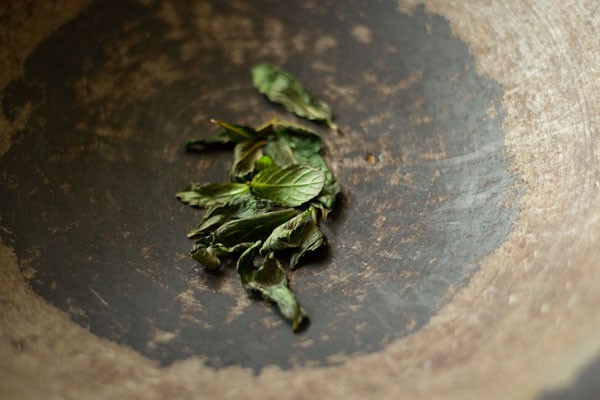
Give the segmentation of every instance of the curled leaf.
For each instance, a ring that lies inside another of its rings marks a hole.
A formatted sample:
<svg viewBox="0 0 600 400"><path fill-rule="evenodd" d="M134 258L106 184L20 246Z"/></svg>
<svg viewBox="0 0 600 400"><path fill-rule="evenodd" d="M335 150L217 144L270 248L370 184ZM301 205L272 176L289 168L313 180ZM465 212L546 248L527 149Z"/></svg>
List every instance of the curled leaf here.
<svg viewBox="0 0 600 400"><path fill-rule="evenodd" d="M210 147L225 146L234 144L254 138L258 136L256 131L250 127L239 125L230 124L219 120L212 119L211 122L225 129L224 131L205 139L198 139L189 141L185 143L185 149L188 150L199 148Z"/></svg>
<svg viewBox="0 0 600 400"><path fill-rule="evenodd" d="M305 310L300 306L289 286L287 277L279 262L275 257L274 253L269 253L265 258L263 263L260 268L255 269L253 265L253 261L260 243L260 241L243 253L239 259L237 269L242 283L245 289L260 293L264 298L275 303L282 315L292 323L292 330L297 331L307 316Z"/></svg>
<svg viewBox="0 0 600 400"><path fill-rule="evenodd" d="M237 198L224 204L214 205L208 209L197 226L188 233L188 238L194 238L212 233L222 224L229 221L246 217L265 213L272 210L273 206L269 200L263 199L256 199L253 197L246 197L242 198Z"/></svg>
<svg viewBox="0 0 600 400"><path fill-rule="evenodd" d="M254 173L255 163L258 160L263 156L263 147L267 144L267 140L252 140L252 139L237 143L234 149L234 163L231 170L230 177L232 181L244 181Z"/></svg>
<svg viewBox="0 0 600 400"><path fill-rule="evenodd" d="M264 149L264 153L269 157L270 157L275 165L282 168L294 164L298 164L298 160L294 152L288 144L282 141L275 139L276 140L271 139Z"/></svg>
<svg viewBox="0 0 600 400"><path fill-rule="evenodd" d="M251 243L241 243L231 247L226 247L221 244L207 245L201 242L197 242L190 252L193 259L201 263L206 268L210 270L218 270L222 262L221 258L233 255L233 254L240 253L251 245Z"/></svg>
<svg viewBox="0 0 600 400"><path fill-rule="evenodd" d="M310 224L310 211L306 210L295 217L275 228L266 240L260 250L260 253L264 255L270 252L273 252L296 248L300 246L303 238L303 232L307 224Z"/></svg>
<svg viewBox="0 0 600 400"><path fill-rule="evenodd" d="M263 240L269 236L273 229L297 215L295 209L286 209L278 211L273 211L257 215L253 215L243 218L230 221L220 226L213 234L213 243L220 243L226 246L231 246L238 243L249 242L255 242L259 240Z"/></svg>
<svg viewBox="0 0 600 400"><path fill-rule="evenodd" d="M307 253L316 250L324 244L324 236L322 232L319 227L315 224L306 224L303 230L298 248L292 253L290 260L290 268L293 269L297 268L298 263L303 256Z"/></svg>
<svg viewBox="0 0 600 400"><path fill-rule="evenodd" d="M272 102L283 105L287 110L299 116L310 120L323 121L334 130L337 130L337 126L333 122L333 115L331 110L327 103L314 99L303 87L299 81L289 74L269 64L262 64L253 68L252 73L253 82L258 91L263 94Z"/></svg>

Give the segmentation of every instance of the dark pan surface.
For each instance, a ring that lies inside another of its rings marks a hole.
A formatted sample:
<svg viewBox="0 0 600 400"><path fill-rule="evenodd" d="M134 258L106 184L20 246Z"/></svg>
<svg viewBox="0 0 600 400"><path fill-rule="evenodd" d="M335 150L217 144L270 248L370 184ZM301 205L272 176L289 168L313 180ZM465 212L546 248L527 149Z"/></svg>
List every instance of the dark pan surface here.
<svg viewBox="0 0 600 400"><path fill-rule="evenodd" d="M476 272L480 260L503 243L517 214L519 191L517 176L509 171L501 125L505 114L500 105L501 89L496 82L478 75L468 48L451 34L447 21L420 8L411 17L396 10L394 2L294 3L254 2L251 8L239 2L204 2L168 9L163 6L104 1L95 3L40 45L28 60L24 76L6 88L1 111L12 120L23 107L33 107L30 119L0 163L0 214L3 240L13 247L34 291L97 335L124 344L165 365L193 355L204 357L209 366L241 365L258 370L266 365L327 364L339 362L346 356L378 350L398 337L417 331ZM250 67L266 60L294 73L312 93L330 102L344 134L336 135L316 125L309 125L322 134L329 150L326 157L344 188L338 213L323 225L330 242L329 250L290 275L295 293L310 315L310 327L294 335L271 306L248 297L231 269L210 275L186 255L191 245L184 235L202 214L179 203L173 195L191 181L217 182L226 179L231 153L185 153L181 146L187 139L211 135L210 117L252 125L285 113L262 98L251 86Z"/></svg>

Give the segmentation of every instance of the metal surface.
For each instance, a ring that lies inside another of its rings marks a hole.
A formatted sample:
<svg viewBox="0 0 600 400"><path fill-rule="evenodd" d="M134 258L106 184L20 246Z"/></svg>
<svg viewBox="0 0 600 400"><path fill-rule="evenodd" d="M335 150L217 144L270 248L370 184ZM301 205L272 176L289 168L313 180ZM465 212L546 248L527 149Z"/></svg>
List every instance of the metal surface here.
<svg viewBox="0 0 600 400"><path fill-rule="evenodd" d="M0 208L3 320L7 328L0 343L8 364L0 363L6 375L26 380L26 365L57 356L66 360L65 378L56 393L91 394L82 387L96 373L121 396L144 394L144 385L153 395L293 396L281 388L292 387L300 398L307 384L326 397L372 394L383 397L432 398L444 393L454 397L567 398L593 393L594 355L600 344L592 339L597 316L593 309L597 205L597 121L591 117L600 105L578 79L598 77L586 44L561 31L599 29L593 17L579 27L558 24L560 12L549 6L540 17L540 7L477 2L469 9L432 1L416 6L403 2L285 2L122 2L104 1L51 11L39 34L22 24L44 14L41 6L5 5L6 26L23 30L22 42L7 32L3 49L31 47L1 79ZM252 89L249 68L265 60L289 70L335 110L342 135L309 123L325 139L327 160L343 187L338 212L323 225L330 247L291 275L293 289L311 317L309 327L294 335L272 306L254 300L242 289L231 267L218 274L209 274L187 256L191 243L184 235L202 214L179 203L173 194L191 181L224 181L232 158L230 152L184 153L182 142L211 134L210 117L254 126L276 116L291 118ZM591 366L571 388L555 389L552 384L574 376L581 365ZM548 28L556 49L547 52L538 31ZM7 393L28 397L18 386L7 386ZM113 370L136 383L128 390ZM42 382L28 393L33 397L45 388ZM587 1L573 15L587 15ZM544 354L553 351L554 359L544 363ZM579 60L566 55L578 47ZM232 379L239 383L223 390Z"/></svg>
<svg viewBox="0 0 600 400"><path fill-rule="evenodd" d="M336 16L342 10L328 5L310 12L293 5L275 8L257 4L243 12L215 3L201 14L207 21L230 20L215 27L216 31L237 29L246 21L252 21L252 31L270 32L276 18L284 28L279 41L289 43L302 34L308 50L277 57L269 40L249 36L238 61L228 59L226 49L210 41L182 60L182 47L212 36L211 26L184 21L179 27L180 40L170 38L171 27L160 24L161 6L121 7L100 1L58 31L30 56L24 76L5 89L4 112L8 116L28 103L35 104L29 123L0 166L15 182L5 182L0 200L6 228L12 233L4 239L26 263L21 267L34 270L33 289L94 333L127 345L165 364L192 355L207 356L209 365L288 366L293 362L326 361L329 357L376 350L393 339L420 328L437 308L448 290L464 284L481 259L503 242L517 211L504 203L514 200L514 175L508 172L503 146L498 85L475 74L472 58L463 44L450 36L447 22L420 9L414 16L403 16L390 4L359 8L362 15ZM250 303L231 269L220 274L206 274L185 255L190 245L184 234L202 214L182 207L172 195L191 181L223 181L232 154L183 154L182 145L186 139L210 134L209 116L245 124L268 120L278 108L267 103L251 86L249 68L263 61L275 62L298 75L335 108L344 135L322 132L330 150L327 156L345 190L338 214L325 225L330 244L329 254L291 275L296 292L310 313L312 325L303 335L292 334L268 305ZM320 70L311 54L319 43L336 43L335 48L324 48ZM196 11L183 6L173 11L182 19ZM174 337L161 343L155 341L156 332L167 332ZM296 18L304 11L309 21ZM359 26L364 36L353 37ZM375 162L365 160L372 153Z"/></svg>

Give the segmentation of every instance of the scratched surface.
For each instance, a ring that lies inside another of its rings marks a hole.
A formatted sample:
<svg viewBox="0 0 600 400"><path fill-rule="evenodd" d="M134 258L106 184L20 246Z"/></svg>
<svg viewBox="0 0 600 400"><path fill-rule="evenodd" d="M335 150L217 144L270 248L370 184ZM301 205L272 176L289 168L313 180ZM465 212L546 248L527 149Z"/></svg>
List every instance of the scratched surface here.
<svg viewBox="0 0 600 400"><path fill-rule="evenodd" d="M510 172L504 146L502 92L497 83L476 73L474 61L466 46L452 35L448 21L419 7L413 15L401 14L392 2L338 6L334 3L298 2L281 7L269 2L199 2L176 6L103 1L94 3L42 43L27 60L23 77L5 87L1 110L8 120L14 120L26 110L29 116L6 155L0 159L0 216L4 229L0 235L15 250L23 276L28 277L33 290L95 334L130 347L164 365L192 356L201 356L210 367L240 365L258 370L269 364L280 366L337 364L355 354L378 351L393 340L418 330L476 272L480 260L503 243L515 218L520 192L517 176ZM186 256L191 244L184 235L202 214L178 203L173 194L191 181L224 181L231 161L231 153L185 154L181 143L211 134L210 117L252 125L284 114L252 90L249 68L264 60L278 65L298 76L308 89L332 105L344 134L338 136L311 124L323 136L328 148L326 158L342 185L344 195L337 214L323 226L330 243L328 251L290 275L292 287L311 317L311 325L302 334L293 334L270 305L248 298L231 269L210 275Z"/></svg>

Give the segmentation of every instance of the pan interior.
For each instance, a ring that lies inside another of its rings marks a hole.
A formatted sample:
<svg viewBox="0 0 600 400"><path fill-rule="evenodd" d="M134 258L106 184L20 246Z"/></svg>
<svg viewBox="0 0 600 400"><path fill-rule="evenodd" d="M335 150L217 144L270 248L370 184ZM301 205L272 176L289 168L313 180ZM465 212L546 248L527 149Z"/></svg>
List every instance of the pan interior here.
<svg viewBox="0 0 600 400"><path fill-rule="evenodd" d="M34 291L97 335L129 346L164 365L192 356L200 356L210 366L240 365L258 370L266 365L324 364L338 362L353 354L376 351L393 340L418 330L476 272L480 260L503 243L515 218L519 194L516 176L508 170L502 128L501 88L490 79L477 75L474 60L465 45L452 36L448 22L419 8L412 16L397 11L393 2L345 2L343 8L333 2L207 2L184 5L106 1L97 2L59 30L31 55L22 78L11 83L4 92L2 111L10 121L27 111L27 122L0 163L0 214L3 240L13 247ZM331 103L344 134L337 135L312 124L323 136L328 148L326 157L344 188L339 212L323 225L330 242L330 250L291 275L293 289L311 317L311 325L302 334L293 334L270 305L252 300L240 286L232 269L209 275L186 255L192 244L184 236L202 214L178 203L173 194L191 181L221 182L227 177L231 153L185 154L181 145L190 138L210 135L210 117L251 125L261 123L281 112L252 90L249 71L254 64L269 61L295 74L311 92Z"/></svg>

